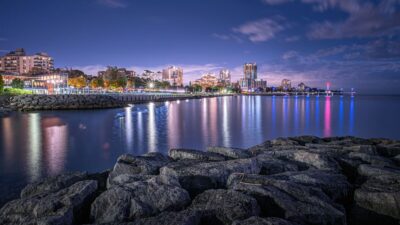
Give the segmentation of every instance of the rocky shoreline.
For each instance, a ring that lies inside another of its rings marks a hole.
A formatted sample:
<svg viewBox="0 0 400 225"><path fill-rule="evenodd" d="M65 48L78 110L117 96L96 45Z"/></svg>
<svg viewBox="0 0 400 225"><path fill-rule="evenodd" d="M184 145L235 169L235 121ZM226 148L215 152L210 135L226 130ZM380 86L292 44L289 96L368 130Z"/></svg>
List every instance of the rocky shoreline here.
<svg viewBox="0 0 400 225"><path fill-rule="evenodd" d="M142 156L120 155L113 169L102 173L90 174L80 172L64 174L27 185L22 191L20 198L7 203L0 210L0 224L94 224L165 225L169 224L184 225L217 224L228 225L275 225L314 224L333 225L356 224L398 224L400 219L400 141L381 139L366 139L351 137L320 138L312 136L303 136L288 138L278 138L247 149L220 147L211 147L204 151L185 149L171 149L167 156L157 153L148 153Z"/></svg>

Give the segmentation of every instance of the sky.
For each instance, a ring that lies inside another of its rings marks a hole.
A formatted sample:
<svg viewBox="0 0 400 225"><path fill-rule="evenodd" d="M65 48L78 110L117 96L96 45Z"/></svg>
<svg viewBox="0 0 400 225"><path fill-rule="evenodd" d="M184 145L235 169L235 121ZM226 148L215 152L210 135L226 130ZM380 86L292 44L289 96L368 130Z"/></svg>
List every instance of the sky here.
<svg viewBox="0 0 400 225"><path fill-rule="evenodd" d="M156 72L170 65L183 67L185 83L198 78L203 74L209 72L217 73L224 68L230 69L233 81L243 77L243 64L247 62L256 62L258 66L258 77L268 81L268 86L278 86L283 78L291 79L294 86L303 81L307 86L322 87L329 81L333 88L348 90L353 87L358 93L379 94L400 94L400 0L187 0L7 0L0 0L0 56L16 48L24 48L29 55L38 52L46 52L54 58L56 67L80 69L89 74L95 74L109 65L130 68L141 74L145 68Z"/></svg>

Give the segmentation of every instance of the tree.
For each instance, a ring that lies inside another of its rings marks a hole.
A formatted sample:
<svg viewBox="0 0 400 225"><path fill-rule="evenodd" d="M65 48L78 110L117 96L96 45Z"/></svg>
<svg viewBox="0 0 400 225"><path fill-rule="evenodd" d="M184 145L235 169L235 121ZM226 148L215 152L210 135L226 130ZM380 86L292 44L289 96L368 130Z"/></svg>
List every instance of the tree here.
<svg viewBox="0 0 400 225"><path fill-rule="evenodd" d="M12 80L11 85L13 88L22 89L24 88L24 84L23 80L19 79L20 78L16 78Z"/></svg>
<svg viewBox="0 0 400 225"><path fill-rule="evenodd" d="M0 93L2 93L4 89L4 81L2 76L0 74Z"/></svg>
<svg viewBox="0 0 400 225"><path fill-rule="evenodd" d="M81 76L77 77L71 77L73 78L69 77L68 80L68 85L71 86L75 87L76 88L82 88L86 86L87 82L85 77L84 76Z"/></svg>
<svg viewBox="0 0 400 225"><path fill-rule="evenodd" d="M102 78L93 78L90 83L91 88L100 88L104 87L104 82Z"/></svg>

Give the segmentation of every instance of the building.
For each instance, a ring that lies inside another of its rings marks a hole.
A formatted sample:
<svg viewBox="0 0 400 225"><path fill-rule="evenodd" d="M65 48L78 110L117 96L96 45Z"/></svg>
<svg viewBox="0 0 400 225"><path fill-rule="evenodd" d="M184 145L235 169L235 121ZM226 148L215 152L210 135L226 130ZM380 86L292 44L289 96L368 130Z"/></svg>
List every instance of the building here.
<svg viewBox="0 0 400 225"><path fill-rule="evenodd" d="M176 87L182 87L183 85L183 72L182 68L177 67L173 66L170 66L162 71L162 80L165 81L169 82L171 86Z"/></svg>
<svg viewBox="0 0 400 225"><path fill-rule="evenodd" d="M12 80L17 79L21 79L24 83L24 89L31 90L35 93L49 94L56 93L66 93L68 88L68 73L64 72L56 72L47 74L39 75L31 75L31 76L11 74L3 74L2 76L6 87L7 86L11 86Z"/></svg>
<svg viewBox="0 0 400 225"><path fill-rule="evenodd" d="M255 63L248 63L244 64L244 79L250 79L254 80L257 79L257 64Z"/></svg>
<svg viewBox="0 0 400 225"><path fill-rule="evenodd" d="M228 86L231 84L231 78L230 71L226 69L224 69L220 71L219 78L220 81L223 85Z"/></svg>
<svg viewBox="0 0 400 225"><path fill-rule="evenodd" d="M291 81L287 79L283 79L281 83L281 86L283 90L291 90Z"/></svg>
<svg viewBox="0 0 400 225"><path fill-rule="evenodd" d="M239 80L239 84L243 92L252 92L257 90L258 89L263 89L267 87L267 82L261 79L257 79L257 67L256 63L248 63L244 64L244 78L243 78Z"/></svg>
<svg viewBox="0 0 400 225"><path fill-rule="evenodd" d="M0 58L0 70L6 73L10 73L19 74L19 75L32 73L35 71L42 74L45 73L50 73L54 68L54 61L50 56L45 53L36 53L38 54L28 56L23 48L19 48L6 54L6 55Z"/></svg>
<svg viewBox="0 0 400 225"><path fill-rule="evenodd" d="M302 82L299 84L298 85L298 90L300 91L304 91L309 88Z"/></svg>
<svg viewBox="0 0 400 225"><path fill-rule="evenodd" d="M154 72L150 70L144 70L144 71L141 76L142 76L142 78L151 80L152 81L162 81L162 73L161 71L155 72Z"/></svg>
<svg viewBox="0 0 400 225"><path fill-rule="evenodd" d="M192 85L197 85L201 86L204 91L207 88L217 86L220 84L219 81L219 80L214 74L208 73L209 74L204 74L201 78L196 80L192 82Z"/></svg>
<svg viewBox="0 0 400 225"><path fill-rule="evenodd" d="M128 70L125 68L121 68L109 66L108 65L107 70L98 72L98 77L99 77L105 80L114 80L120 78L132 78L136 76L136 72L132 70Z"/></svg>

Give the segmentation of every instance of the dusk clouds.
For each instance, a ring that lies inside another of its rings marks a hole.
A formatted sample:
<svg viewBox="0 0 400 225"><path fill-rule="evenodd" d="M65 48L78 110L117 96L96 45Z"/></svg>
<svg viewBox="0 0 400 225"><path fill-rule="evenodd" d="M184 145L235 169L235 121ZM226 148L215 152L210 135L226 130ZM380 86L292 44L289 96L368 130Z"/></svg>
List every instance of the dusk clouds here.
<svg viewBox="0 0 400 225"><path fill-rule="evenodd" d="M232 28L234 32L243 34L243 35L247 36L250 41L255 42L260 42L267 41L275 37L276 34L284 30L286 28L282 25L281 21L284 20L281 18L276 20L268 18L264 18L256 21L252 21L239 26L239 27Z"/></svg>

